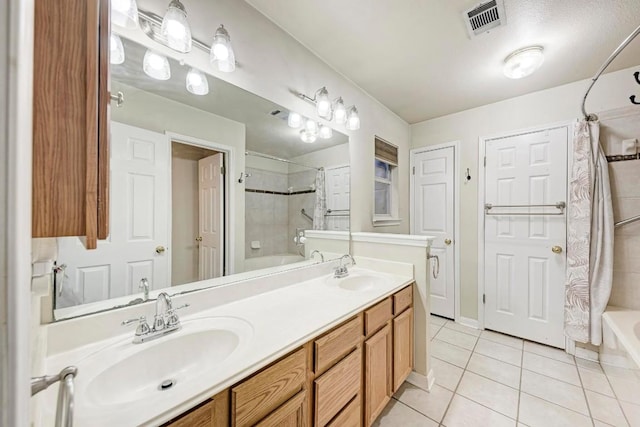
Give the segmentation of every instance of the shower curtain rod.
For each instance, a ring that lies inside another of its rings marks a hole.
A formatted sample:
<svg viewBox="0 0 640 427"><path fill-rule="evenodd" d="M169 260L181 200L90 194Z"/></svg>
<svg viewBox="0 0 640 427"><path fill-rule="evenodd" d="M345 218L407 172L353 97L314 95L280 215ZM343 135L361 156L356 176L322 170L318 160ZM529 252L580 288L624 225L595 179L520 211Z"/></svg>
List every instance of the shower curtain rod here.
<svg viewBox="0 0 640 427"><path fill-rule="evenodd" d="M249 155L253 156L260 157L276 161L292 164L312 169L319 170L323 169L324 168L313 167L315 166L310 166L305 164L292 161L260 153L251 151L245 151L245 155Z"/></svg>
<svg viewBox="0 0 640 427"><path fill-rule="evenodd" d="M585 107L586 100L591 90L601 75L608 67L613 61L627 46L634 38L640 34L640 26L638 26L618 47L609 57L604 63L593 78L592 77L592 81L583 98L582 105L582 112L584 117L587 121L592 120L598 120L597 115L587 113Z"/></svg>

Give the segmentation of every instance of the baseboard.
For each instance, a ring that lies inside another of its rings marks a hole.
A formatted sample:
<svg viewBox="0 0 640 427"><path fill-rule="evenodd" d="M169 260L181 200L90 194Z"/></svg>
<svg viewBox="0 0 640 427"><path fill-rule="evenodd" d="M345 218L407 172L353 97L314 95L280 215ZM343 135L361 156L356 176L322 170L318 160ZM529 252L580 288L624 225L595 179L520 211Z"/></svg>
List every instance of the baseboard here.
<svg viewBox="0 0 640 427"><path fill-rule="evenodd" d="M435 377L432 369L430 369L428 374L429 375L425 376L414 371L412 371L408 376L406 381L417 387L422 389L426 391L430 391L435 381Z"/></svg>
<svg viewBox="0 0 640 427"><path fill-rule="evenodd" d="M574 356L578 358L584 359L597 362L599 361L599 353L593 350L584 348L582 347L576 346L575 348L575 352Z"/></svg>
<svg viewBox="0 0 640 427"><path fill-rule="evenodd" d="M470 327L476 329L480 329L478 320L460 316L456 323L458 323L464 326Z"/></svg>

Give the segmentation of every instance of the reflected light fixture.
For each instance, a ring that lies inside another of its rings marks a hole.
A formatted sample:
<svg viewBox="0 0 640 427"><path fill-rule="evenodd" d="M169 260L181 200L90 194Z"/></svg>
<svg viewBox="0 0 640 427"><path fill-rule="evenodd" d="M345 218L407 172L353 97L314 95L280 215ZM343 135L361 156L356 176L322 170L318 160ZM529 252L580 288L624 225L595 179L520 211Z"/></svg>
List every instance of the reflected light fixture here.
<svg viewBox="0 0 640 427"><path fill-rule="evenodd" d="M340 97L335 100L333 108L333 113L336 123L340 124L344 124L347 119L347 113L346 108L343 101L341 97Z"/></svg>
<svg viewBox="0 0 640 427"><path fill-rule="evenodd" d="M233 72L235 69L235 55L230 40L229 34L222 24L216 31L210 53L210 63L217 65L218 70L224 72Z"/></svg>
<svg viewBox="0 0 640 427"><path fill-rule="evenodd" d="M327 87L323 87L317 91L314 98L316 105L316 109L319 116L325 118L330 118L332 113L331 102L329 98L329 94L326 88Z"/></svg>
<svg viewBox="0 0 640 427"><path fill-rule="evenodd" d="M332 137L333 133L333 129L329 126L321 125L318 133L320 138L325 139L329 139Z"/></svg>
<svg viewBox="0 0 640 427"><path fill-rule="evenodd" d="M111 0L111 22L116 25L127 28L133 29L138 27L138 10L136 0Z"/></svg>
<svg viewBox="0 0 640 427"><path fill-rule="evenodd" d="M356 106L352 106L348 111L347 117L346 128L347 130L354 131L360 129L360 120Z"/></svg>
<svg viewBox="0 0 640 427"><path fill-rule="evenodd" d="M518 79L526 77L535 72L544 62L544 49L540 46L532 46L517 50L507 56L504 62L503 71L506 77L513 79Z"/></svg>
<svg viewBox="0 0 640 427"><path fill-rule="evenodd" d="M305 130L310 133L317 135L319 128L318 123L310 119L307 119L305 123Z"/></svg>
<svg viewBox="0 0 640 427"><path fill-rule="evenodd" d="M290 111L288 116L287 121L288 126L295 129L300 128L303 122L302 116L298 113L296 112Z"/></svg>
<svg viewBox="0 0 640 427"><path fill-rule="evenodd" d="M317 139L317 135L305 129L304 129L300 131L300 135L302 142L307 143L314 143Z"/></svg>
<svg viewBox="0 0 640 427"><path fill-rule="evenodd" d="M207 78L205 74L201 71L192 67L187 74L186 79L186 87L189 92L196 95L207 95L209 92L209 87Z"/></svg>
<svg viewBox="0 0 640 427"><path fill-rule="evenodd" d="M146 74L151 77L158 80L168 80L171 76L170 66L168 60L165 56L152 51L147 48L143 61L143 69Z"/></svg>
<svg viewBox="0 0 640 427"><path fill-rule="evenodd" d="M191 31L185 8L179 0L172 0L169 4L167 11L163 18L161 26L161 34L166 40L168 47L180 52L185 53L190 51L192 47L192 40Z"/></svg>
<svg viewBox="0 0 640 427"><path fill-rule="evenodd" d="M124 63L125 59L125 53L123 44L121 38L115 33L111 32L110 37L110 44L109 42L110 50L110 63L116 65Z"/></svg>

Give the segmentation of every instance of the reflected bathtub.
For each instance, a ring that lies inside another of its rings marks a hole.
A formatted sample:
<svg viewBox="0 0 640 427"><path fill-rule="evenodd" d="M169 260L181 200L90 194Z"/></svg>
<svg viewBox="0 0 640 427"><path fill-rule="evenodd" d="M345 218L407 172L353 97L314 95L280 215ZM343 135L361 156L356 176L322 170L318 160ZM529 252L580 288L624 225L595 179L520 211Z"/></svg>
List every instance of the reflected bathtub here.
<svg viewBox="0 0 640 427"><path fill-rule="evenodd" d="M297 254L277 254L279 255L274 255L258 257L246 258L244 263L245 267L245 271L250 271L272 267L275 267L294 263L306 260L305 258Z"/></svg>

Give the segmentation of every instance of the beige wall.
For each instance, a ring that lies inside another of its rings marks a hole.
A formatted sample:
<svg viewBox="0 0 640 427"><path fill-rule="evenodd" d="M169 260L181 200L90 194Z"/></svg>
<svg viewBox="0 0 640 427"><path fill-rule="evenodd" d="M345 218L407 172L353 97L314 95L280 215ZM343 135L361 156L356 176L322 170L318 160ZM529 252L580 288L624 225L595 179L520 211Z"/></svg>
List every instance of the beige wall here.
<svg viewBox="0 0 640 427"><path fill-rule="evenodd" d="M199 209L198 190L198 160L172 156L172 206L171 275L171 286L198 281L199 254L195 238L198 234Z"/></svg>
<svg viewBox="0 0 640 427"><path fill-rule="evenodd" d="M461 255L460 277L461 281L461 316L477 319L478 220L477 200L478 196L478 137L487 137L500 133L573 120L581 116L580 106L583 95L588 85L588 81L581 81L566 85L522 96L415 124L411 126L412 136L412 149L452 141L460 141L461 154L460 165L462 174L469 167L473 179L469 183L460 185L460 216L461 225L459 242ZM636 69L632 68L605 75L598 81L587 102L588 112L600 112L629 105L629 95L637 93L638 87L632 74ZM505 79L505 85L515 83Z"/></svg>

